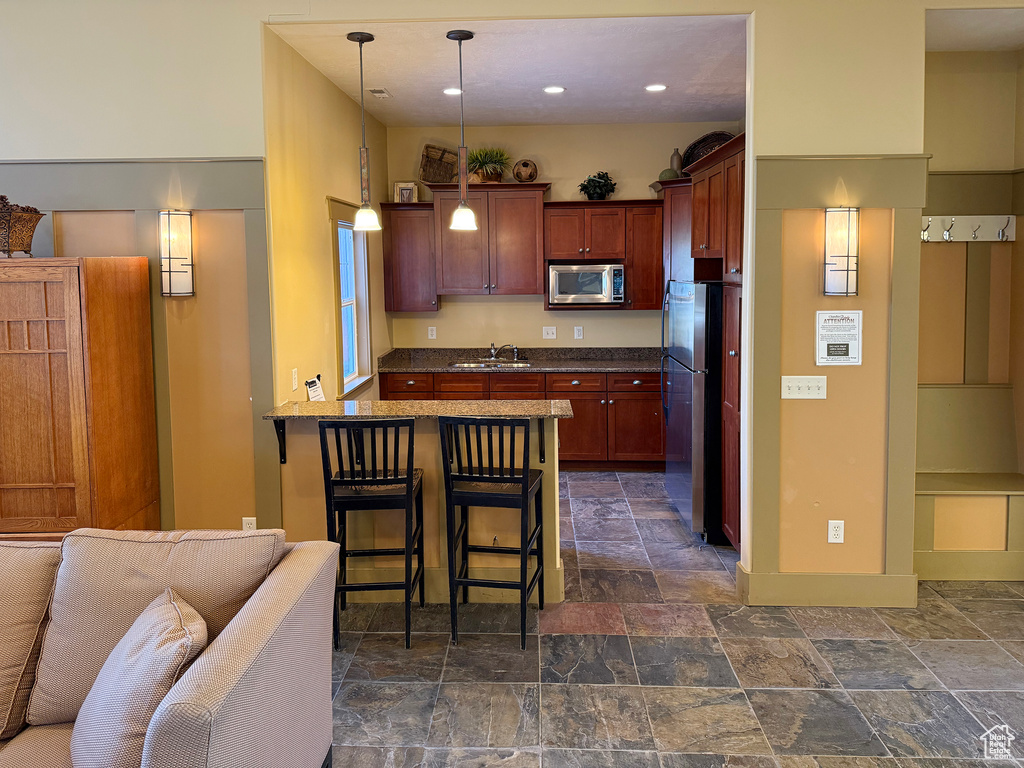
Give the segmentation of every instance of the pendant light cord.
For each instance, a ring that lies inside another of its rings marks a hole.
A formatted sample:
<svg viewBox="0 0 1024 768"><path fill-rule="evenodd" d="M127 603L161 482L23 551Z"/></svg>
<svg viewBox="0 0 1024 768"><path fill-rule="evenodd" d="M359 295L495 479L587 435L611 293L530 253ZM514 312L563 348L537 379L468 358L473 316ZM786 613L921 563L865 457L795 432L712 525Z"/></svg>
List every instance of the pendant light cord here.
<svg viewBox="0 0 1024 768"><path fill-rule="evenodd" d="M465 147L464 128L464 97L463 74L462 47L462 42L461 38L458 42L459 50L459 63L460 85L460 145Z"/></svg>
<svg viewBox="0 0 1024 768"><path fill-rule="evenodd" d="M365 93L363 81L363 42L360 40L359 45L360 71L360 92L361 114L362 146L364 149L366 146L365 131L365 114L364 93Z"/></svg>

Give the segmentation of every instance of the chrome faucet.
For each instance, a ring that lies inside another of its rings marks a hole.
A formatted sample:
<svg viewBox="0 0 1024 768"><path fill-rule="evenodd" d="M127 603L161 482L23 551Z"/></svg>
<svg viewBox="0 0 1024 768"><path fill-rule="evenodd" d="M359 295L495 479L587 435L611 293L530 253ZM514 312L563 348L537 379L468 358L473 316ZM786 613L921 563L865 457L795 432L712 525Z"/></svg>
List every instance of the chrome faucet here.
<svg viewBox="0 0 1024 768"><path fill-rule="evenodd" d="M490 345L490 360L497 360L499 355L507 348L511 348L513 352L513 360L518 361L518 349L516 345L510 344L506 344L496 349L493 341Z"/></svg>

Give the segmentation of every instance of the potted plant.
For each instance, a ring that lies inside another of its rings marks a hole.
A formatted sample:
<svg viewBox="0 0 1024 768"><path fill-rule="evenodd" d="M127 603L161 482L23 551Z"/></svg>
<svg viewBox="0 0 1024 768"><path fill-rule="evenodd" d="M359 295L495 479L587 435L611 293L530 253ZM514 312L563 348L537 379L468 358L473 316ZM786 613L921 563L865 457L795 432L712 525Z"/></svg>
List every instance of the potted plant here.
<svg viewBox="0 0 1024 768"><path fill-rule="evenodd" d="M590 200L604 200L614 192L616 185L607 172L601 171L596 174L587 177L583 182L579 184L579 190Z"/></svg>
<svg viewBox="0 0 1024 768"><path fill-rule="evenodd" d="M487 182L500 182L505 172L512 164L511 156L506 150L499 148L480 148L469 152L467 160L468 171L472 174L476 174L480 181Z"/></svg>
<svg viewBox="0 0 1024 768"><path fill-rule="evenodd" d="M23 252L28 256L32 255L30 251L35 228L44 215L36 207L19 205L10 202L6 195L0 195L0 258L11 257L14 252Z"/></svg>

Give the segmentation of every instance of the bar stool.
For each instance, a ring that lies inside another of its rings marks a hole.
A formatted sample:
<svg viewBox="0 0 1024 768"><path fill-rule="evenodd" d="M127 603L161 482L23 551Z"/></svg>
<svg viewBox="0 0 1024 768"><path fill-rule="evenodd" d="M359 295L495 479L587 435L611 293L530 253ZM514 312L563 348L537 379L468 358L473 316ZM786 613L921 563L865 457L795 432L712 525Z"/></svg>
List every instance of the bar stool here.
<svg viewBox="0 0 1024 768"><path fill-rule="evenodd" d="M441 416L439 421L446 500L447 543L452 640L458 644L458 588L463 587L463 603L468 602L468 587L492 587L518 590L520 595L521 648L525 650L527 605L530 594L537 588L540 610L544 607L542 471L530 469L530 419L496 419ZM518 509L520 514L520 546L512 547L469 544L469 506ZM517 581L469 578L469 554L474 552L519 555L520 577ZM528 559L536 556L536 565L532 578L528 579ZM529 523L531 500L534 508L534 527L530 529ZM461 520L456 530L455 507L461 509ZM456 542L461 550L461 563L456 563ZM521 454L517 457L517 441L521 441Z"/></svg>
<svg viewBox="0 0 1024 768"><path fill-rule="evenodd" d="M340 645L340 611L347 607L346 594L353 591L404 590L406 649L411 645L411 599L418 586L420 607L424 605L422 469L414 468L414 419L319 421L319 431L325 488L328 540L340 544L339 565L334 606L334 648ZM403 548L349 549L347 543L347 515L348 511L405 509L405 539ZM347 560L378 555L404 555L404 581L349 584L347 578ZM400 450L404 441L406 449L405 466L400 465ZM413 554L417 556L417 568L413 571ZM403 442L402 429L408 432Z"/></svg>

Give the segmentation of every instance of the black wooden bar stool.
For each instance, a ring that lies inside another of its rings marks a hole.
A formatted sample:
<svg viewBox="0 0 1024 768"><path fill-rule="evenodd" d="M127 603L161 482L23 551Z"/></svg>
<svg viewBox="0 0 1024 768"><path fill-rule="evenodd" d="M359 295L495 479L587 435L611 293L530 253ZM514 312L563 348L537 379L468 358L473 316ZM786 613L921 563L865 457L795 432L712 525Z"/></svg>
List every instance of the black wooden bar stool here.
<svg viewBox="0 0 1024 768"><path fill-rule="evenodd" d="M519 590L520 596L521 648L526 649L527 600L536 587L540 610L544 607L542 470L530 470L530 419L495 419L441 416L439 420L446 499L447 545L452 636L453 643L458 644L457 613L457 591L462 586L464 602L468 602L468 587L492 587ZM469 507L492 507L520 510L520 547L469 544ZM474 552L519 555L520 577L517 581L470 578L469 573L469 554ZM531 556L537 557L533 577L528 579L528 561ZM534 526L529 525L531 500L534 508ZM460 522L456 528L455 507L461 510ZM456 543L461 551L461 561L457 563Z"/></svg>
<svg viewBox="0 0 1024 768"><path fill-rule="evenodd" d="M352 421L319 421L319 429L325 487L328 540L340 544L339 566L334 607L334 648L340 644L340 611L346 608L346 594L353 591L404 590L406 648L411 646L411 599L418 585L420 606L424 605L422 469L414 468L414 419ZM347 515L348 511L405 509L405 542L403 548L349 549L347 543ZM347 559L379 555L403 555L405 560L404 581L348 584ZM400 450L404 441L406 449L405 466L400 463ZM413 554L417 555L417 568L413 571ZM407 433L403 442L402 429Z"/></svg>

